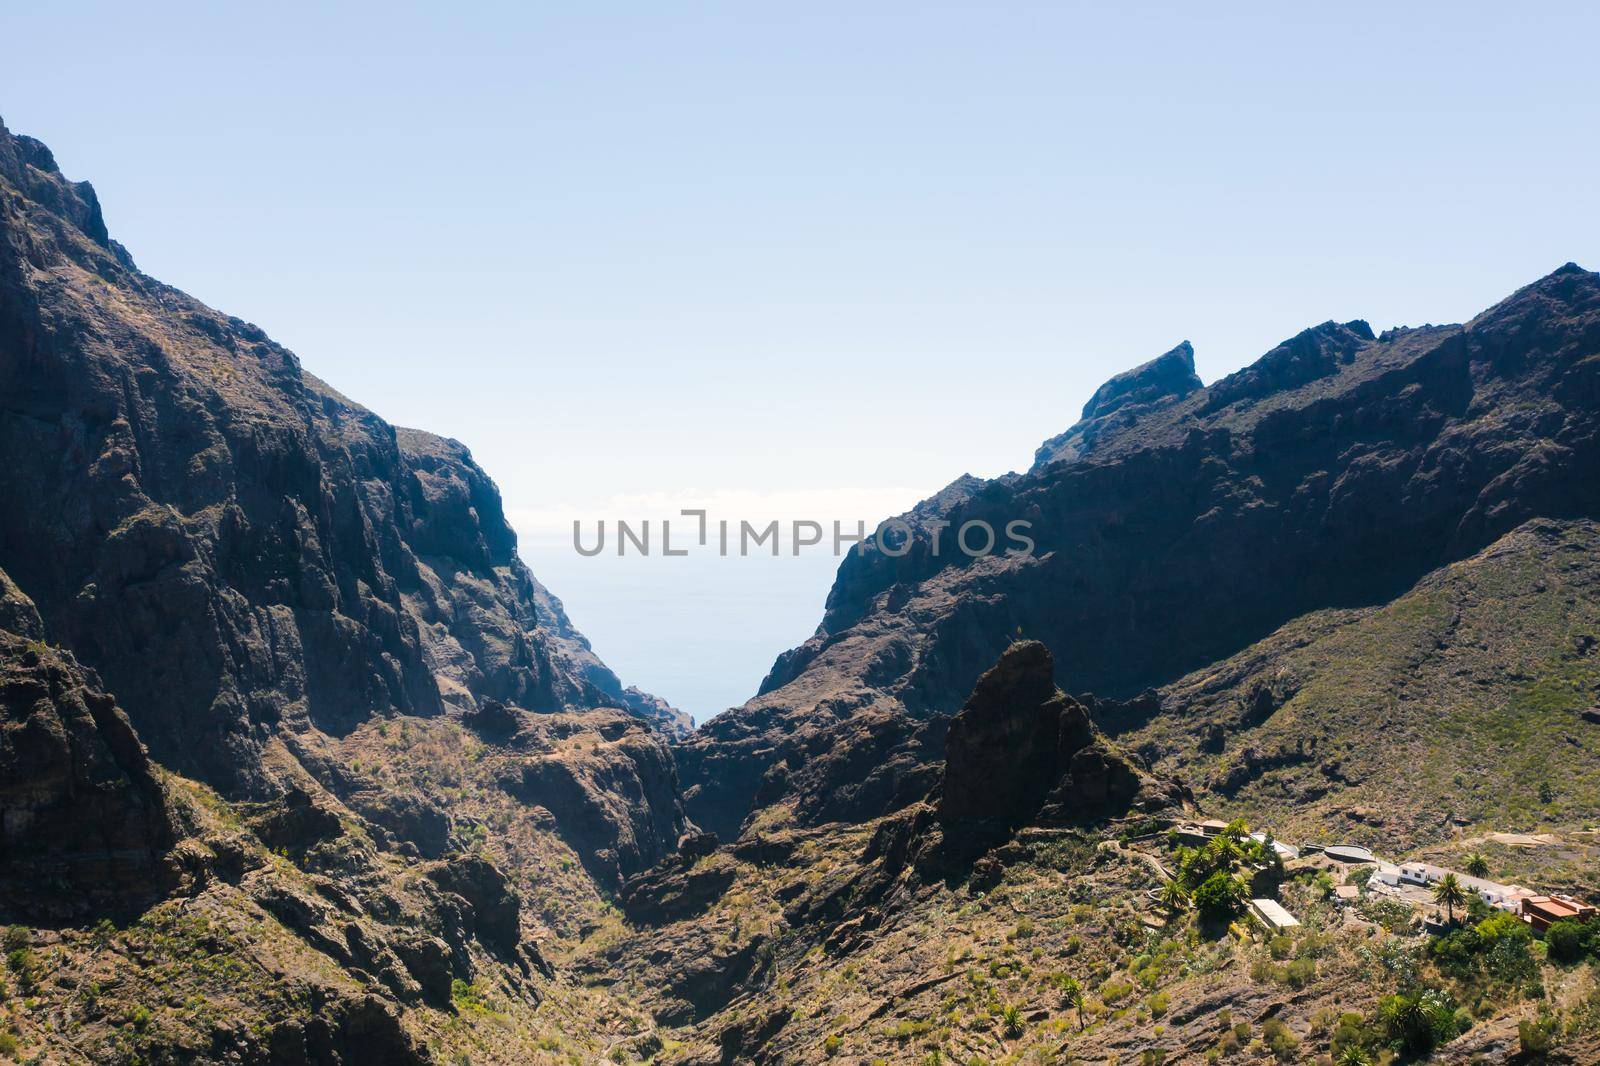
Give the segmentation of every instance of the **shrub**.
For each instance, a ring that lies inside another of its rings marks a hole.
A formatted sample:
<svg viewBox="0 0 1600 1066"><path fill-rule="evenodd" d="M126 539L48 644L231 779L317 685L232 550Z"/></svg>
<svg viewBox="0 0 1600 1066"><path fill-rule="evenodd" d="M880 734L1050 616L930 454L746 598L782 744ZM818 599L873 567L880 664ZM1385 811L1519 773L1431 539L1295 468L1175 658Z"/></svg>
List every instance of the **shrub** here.
<svg viewBox="0 0 1600 1066"><path fill-rule="evenodd" d="M36 961L32 950L26 946L9 951L6 957L7 968L16 976L18 988L25 995L31 995L36 989Z"/></svg>
<svg viewBox="0 0 1600 1066"><path fill-rule="evenodd" d="M1455 1008L1448 995L1441 990L1431 989L1389 996L1379 1003L1378 1022L1390 1043L1400 1050L1420 1057L1455 1035Z"/></svg>
<svg viewBox="0 0 1600 1066"><path fill-rule="evenodd" d="M1569 919L1554 922L1545 933L1548 957L1553 961L1564 963L1576 962L1588 952L1590 945L1590 929L1584 924Z"/></svg>
<svg viewBox="0 0 1600 1066"><path fill-rule="evenodd" d="M1279 934L1268 940L1267 945L1269 951L1273 958L1280 961L1288 958L1294 953L1294 943L1291 937L1284 934Z"/></svg>
<svg viewBox="0 0 1600 1066"><path fill-rule="evenodd" d="M1538 975L1538 964L1532 955L1531 936L1525 934L1521 936L1507 936L1496 941L1486 955L1485 964L1489 972L1497 979L1509 985L1524 985L1535 981Z"/></svg>
<svg viewBox="0 0 1600 1066"><path fill-rule="evenodd" d="M916 1037L926 1034L933 1028L933 1023L926 1020L902 1020L890 1028L888 1035L899 1043L905 1043Z"/></svg>
<svg viewBox="0 0 1600 1066"><path fill-rule="evenodd" d="M1522 1053L1542 1055L1550 1051L1555 1041L1557 1026L1556 1018L1549 1015L1542 1015L1536 1019L1525 1019L1519 1022L1518 1031L1520 1045Z"/></svg>
<svg viewBox="0 0 1600 1066"><path fill-rule="evenodd" d="M1007 1004L1004 1008L1002 1014L1002 1025L1006 1034L1012 1037L1021 1036L1024 1026L1021 1011L1015 1004Z"/></svg>
<svg viewBox="0 0 1600 1066"><path fill-rule="evenodd" d="M831 1058L837 1055L842 1045L842 1038L837 1034L831 1034L823 1041L823 1049L826 1055Z"/></svg>
<svg viewBox="0 0 1600 1066"><path fill-rule="evenodd" d="M1338 1017L1330 1037L1329 1046L1336 1060L1343 1064L1348 1057L1351 1066L1365 1066L1372 1061L1366 1049L1372 1037L1361 1014L1354 1012L1345 1012Z"/></svg>
<svg viewBox="0 0 1600 1066"><path fill-rule="evenodd" d="M1313 958L1300 958L1290 962L1285 966L1284 980L1292 988L1298 990L1304 988L1314 980L1316 972L1316 964Z"/></svg>
<svg viewBox="0 0 1600 1066"><path fill-rule="evenodd" d="M1277 1018L1269 1018L1263 1023L1262 1038L1267 1047L1277 1059L1287 1061L1293 1058L1300 1045L1300 1040L1284 1022Z"/></svg>

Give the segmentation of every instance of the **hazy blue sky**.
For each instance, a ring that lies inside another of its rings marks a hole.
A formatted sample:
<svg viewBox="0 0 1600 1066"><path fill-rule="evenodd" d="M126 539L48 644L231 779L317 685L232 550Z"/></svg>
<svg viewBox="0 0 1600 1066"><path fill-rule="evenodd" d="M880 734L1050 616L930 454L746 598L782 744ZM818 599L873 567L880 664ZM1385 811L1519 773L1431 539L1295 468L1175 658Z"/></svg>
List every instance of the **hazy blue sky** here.
<svg viewBox="0 0 1600 1066"><path fill-rule="evenodd" d="M1 15L0 116L51 145L68 176L94 181L111 229L146 271L269 330L313 371L391 420L463 439L500 484L531 564L619 673L703 718L750 695L775 654L805 638L819 618L833 560L579 559L559 523L566 514L647 516L711 498L753 520L803 513L877 520L967 471L987 476L1026 466L1038 441L1065 428L1103 378L1191 338L1207 381L1238 368L1309 323L1364 316L1375 327L1461 319L1569 259L1600 264L1594 5L1304 5L813 4L639 5L320 6L8 5Z"/></svg>

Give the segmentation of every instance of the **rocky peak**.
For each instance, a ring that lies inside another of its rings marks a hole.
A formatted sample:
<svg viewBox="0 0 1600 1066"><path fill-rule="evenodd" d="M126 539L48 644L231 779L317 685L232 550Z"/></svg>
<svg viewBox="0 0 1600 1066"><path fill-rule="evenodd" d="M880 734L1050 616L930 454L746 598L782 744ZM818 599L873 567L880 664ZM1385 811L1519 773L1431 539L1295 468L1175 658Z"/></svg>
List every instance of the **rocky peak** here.
<svg viewBox="0 0 1600 1066"><path fill-rule="evenodd" d="M43 634L41 621L33 603L4 572L0 570L0 630L28 639L39 640Z"/></svg>
<svg viewBox="0 0 1600 1066"><path fill-rule="evenodd" d="M1364 321L1325 322L1291 337L1236 375L1178 398L1169 390L1116 386L1091 403L1090 417L1046 445L1030 472L963 488L944 516L952 521L1029 519L1037 546L1033 555L970 561L913 549L897 558L869 549L841 564L821 628L805 645L781 657L759 696L698 735L693 759L682 760L691 818L735 826L750 817L758 783L786 739L871 710L927 717L949 714L1020 629L1047 642L1075 687L1125 700L1241 650L1292 618L1317 609L1384 602L1443 564L1470 556L1529 519L1600 515L1600 275L1565 265L1467 323L1388 332L1380 341ZM791 783L812 780L797 757L782 768ZM787 794L763 786L760 803L782 803ZM1115 716L1123 726L1145 712L1134 707ZM1167 364L1181 381L1185 365L1181 352ZM963 759L951 730L952 773Z"/></svg>
<svg viewBox="0 0 1600 1066"><path fill-rule="evenodd" d="M1214 410L1241 400L1262 398L1290 390L1327 376L1354 362L1357 353L1376 339L1369 324L1361 319L1340 324L1331 320L1305 330L1275 347L1250 366L1216 383L1207 390L1205 410Z"/></svg>
<svg viewBox="0 0 1600 1066"><path fill-rule="evenodd" d="M1090 451L1100 437L1111 429L1129 424L1147 411L1175 403L1204 387L1196 372L1192 345L1186 340L1160 356L1135 368L1116 375L1097 389L1084 408L1079 422L1066 432L1043 443L1035 454L1035 467L1060 459L1076 458Z"/></svg>
<svg viewBox="0 0 1600 1066"><path fill-rule="evenodd" d="M1148 404L1171 398L1181 398L1203 386L1195 370L1194 352L1191 343L1185 340L1177 346L1153 360L1115 376L1101 386L1084 407L1081 417L1087 419L1101 417L1127 404Z"/></svg>
<svg viewBox="0 0 1600 1066"><path fill-rule="evenodd" d="M1467 328L1480 331L1518 332L1543 330L1545 323L1561 326L1569 325L1579 315L1594 308L1600 301L1600 275L1588 270L1573 262L1569 262L1517 291L1472 319Z"/></svg>
<svg viewBox="0 0 1600 1066"><path fill-rule="evenodd" d="M1106 739L1094 725L1085 706L1055 687L1053 658L1045 645L1034 640L1013 643L978 681L970 698L951 722L946 738L946 765L937 809L944 823L979 822L1005 831L1035 821L1072 824L1091 822L1127 813L1133 807L1151 810L1181 804L1186 796L1179 786L1154 780Z"/></svg>
<svg viewBox="0 0 1600 1066"><path fill-rule="evenodd" d="M0 179L18 191L24 200L42 209L42 213L68 223L89 240L127 265L131 265L124 250L110 239L95 190L88 181L71 182L61 174L53 154L47 146L32 137L11 134L0 119Z"/></svg>

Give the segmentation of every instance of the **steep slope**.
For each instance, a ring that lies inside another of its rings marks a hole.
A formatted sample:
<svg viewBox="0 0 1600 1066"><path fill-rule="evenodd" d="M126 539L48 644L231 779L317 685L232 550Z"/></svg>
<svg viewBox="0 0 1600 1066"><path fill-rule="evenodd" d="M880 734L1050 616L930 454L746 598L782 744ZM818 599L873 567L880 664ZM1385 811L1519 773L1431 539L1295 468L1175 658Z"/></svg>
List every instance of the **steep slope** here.
<svg viewBox="0 0 1600 1066"><path fill-rule="evenodd" d="M753 809L779 800L817 751L833 750L858 715L928 717L949 712L986 665L1019 633L1054 648L1061 682L1071 690L1125 699L1233 654L1307 611L1387 602L1437 567L1471 556L1529 519L1600 516L1600 278L1570 264L1462 325L1393 330L1376 338L1364 322L1324 323L1282 344L1250 367L1208 387L1198 387L1186 346L1107 384L1087 406L1080 424L1044 446L1030 471L988 482L965 478L902 518L916 531L909 551L895 557L872 546L843 560L817 635L778 660L755 700L708 723L678 751L691 815L699 824L733 834ZM950 543L963 522L983 519L998 531L1014 518L1030 521L1035 552L970 559Z"/></svg>
<svg viewBox="0 0 1600 1066"><path fill-rule="evenodd" d="M1167 713L1131 716L1108 709L1101 724L1171 773L1179 767L1209 807L1242 813L1297 839L1357 839L1377 847L1446 836L1469 825L1488 830L1517 826L1594 824L1600 812L1600 524L1534 520L1479 553L1429 575L1402 596L1380 607L1317 612L1295 620L1259 643L1161 689L1158 703Z"/></svg>

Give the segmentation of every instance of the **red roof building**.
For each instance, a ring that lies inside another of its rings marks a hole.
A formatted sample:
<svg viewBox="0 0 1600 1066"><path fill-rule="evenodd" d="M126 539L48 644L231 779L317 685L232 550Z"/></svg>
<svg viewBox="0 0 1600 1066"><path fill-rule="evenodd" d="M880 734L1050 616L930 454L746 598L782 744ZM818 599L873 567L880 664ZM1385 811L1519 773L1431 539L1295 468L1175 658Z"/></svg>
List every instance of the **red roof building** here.
<svg viewBox="0 0 1600 1066"><path fill-rule="evenodd" d="M1564 896L1534 895L1521 899L1521 915L1536 931L1543 932L1556 922L1570 919L1584 921L1592 919L1598 913L1595 907Z"/></svg>

